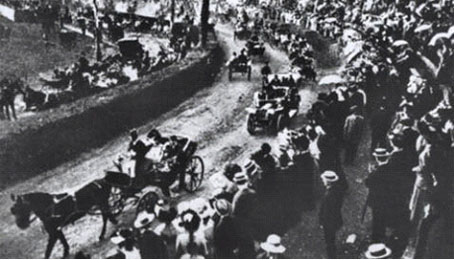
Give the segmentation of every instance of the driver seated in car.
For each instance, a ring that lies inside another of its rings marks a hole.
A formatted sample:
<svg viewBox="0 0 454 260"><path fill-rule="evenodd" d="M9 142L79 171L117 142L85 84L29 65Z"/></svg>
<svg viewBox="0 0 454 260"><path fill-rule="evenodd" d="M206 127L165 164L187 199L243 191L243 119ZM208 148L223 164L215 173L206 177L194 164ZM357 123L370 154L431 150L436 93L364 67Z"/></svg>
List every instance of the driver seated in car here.
<svg viewBox="0 0 454 260"><path fill-rule="evenodd" d="M271 86L278 86L282 83L281 82L279 78L278 75L275 75L274 77L269 84Z"/></svg>
<svg viewBox="0 0 454 260"><path fill-rule="evenodd" d="M247 52L246 49L242 49L240 55L238 57L238 63L241 64L247 64L248 62Z"/></svg>
<svg viewBox="0 0 454 260"><path fill-rule="evenodd" d="M259 45L259 39L257 35L253 35L248 41L247 43L247 47L249 48L253 48L257 45Z"/></svg>

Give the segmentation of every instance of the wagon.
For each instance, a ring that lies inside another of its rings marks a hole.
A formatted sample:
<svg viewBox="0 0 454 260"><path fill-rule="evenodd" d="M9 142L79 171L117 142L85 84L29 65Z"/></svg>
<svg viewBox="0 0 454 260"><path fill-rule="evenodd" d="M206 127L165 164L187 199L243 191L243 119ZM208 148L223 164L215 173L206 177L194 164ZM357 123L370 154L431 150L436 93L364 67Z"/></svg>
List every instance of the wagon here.
<svg viewBox="0 0 454 260"><path fill-rule="evenodd" d="M112 214L118 215L122 212L127 205L136 206L137 213L148 207L155 202L157 195L158 188L167 187L174 183L178 176L178 172L168 171L170 172L164 172L157 168L153 168L148 173L142 174L140 178L134 178L125 173L117 171L106 171L105 181L111 185L111 192L109 202ZM186 138L184 138L178 141L181 145L179 155L184 166L177 168L184 170L185 178L185 190L192 193L196 191L201 186L204 175L204 162L200 156L194 155L198 145Z"/></svg>

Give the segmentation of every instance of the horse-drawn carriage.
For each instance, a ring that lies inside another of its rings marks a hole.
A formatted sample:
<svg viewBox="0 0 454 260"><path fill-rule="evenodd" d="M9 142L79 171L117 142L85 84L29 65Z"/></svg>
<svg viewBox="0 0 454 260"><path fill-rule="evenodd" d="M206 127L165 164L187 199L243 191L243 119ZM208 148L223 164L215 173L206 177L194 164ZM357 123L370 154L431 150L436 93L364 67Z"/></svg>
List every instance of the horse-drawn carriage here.
<svg viewBox="0 0 454 260"><path fill-rule="evenodd" d="M299 104L301 99L296 88L281 86L277 87L269 87L270 90L263 92L256 92L254 96L253 106L246 109L248 113L247 126L248 132L252 135L256 134L259 130L270 130L276 133L288 126L291 118L295 117L299 109Z"/></svg>
<svg viewBox="0 0 454 260"><path fill-rule="evenodd" d="M109 204L112 214L116 215L121 213L127 204L137 205L137 212L141 212L148 205L150 201L153 201L156 193L156 186L161 189L163 195L169 195L169 187L176 181L180 174L184 174L184 189L189 192L194 192L201 186L204 175L204 163L200 156L195 155L197 147L196 143L187 138L182 138L178 140L178 155L174 156L175 160L163 162L154 163L145 158L141 160L135 160L134 164L140 164L133 167L142 171L130 175L121 171L107 171L105 179L111 186L111 196L109 199Z"/></svg>

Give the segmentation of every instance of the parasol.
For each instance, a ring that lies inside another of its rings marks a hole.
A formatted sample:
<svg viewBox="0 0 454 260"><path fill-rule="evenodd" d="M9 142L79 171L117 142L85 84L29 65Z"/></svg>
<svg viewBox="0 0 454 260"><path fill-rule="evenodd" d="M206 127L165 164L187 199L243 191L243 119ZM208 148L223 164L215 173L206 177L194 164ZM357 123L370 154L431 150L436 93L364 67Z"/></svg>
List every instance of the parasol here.
<svg viewBox="0 0 454 260"><path fill-rule="evenodd" d="M408 46L409 44L407 41L403 40L399 40L395 41L392 45L393 47L397 47Z"/></svg>
<svg viewBox="0 0 454 260"><path fill-rule="evenodd" d="M331 18L326 18L325 21L326 23L330 23L337 22L337 19L334 17L329 17Z"/></svg>
<svg viewBox="0 0 454 260"><path fill-rule="evenodd" d="M345 79L338 75L329 75L324 77L319 81L319 85L329 85L341 83L345 83L346 81Z"/></svg>
<svg viewBox="0 0 454 260"><path fill-rule="evenodd" d="M413 31L416 33L418 33L426 31L431 29L432 28L432 24L423 24L419 26Z"/></svg>
<svg viewBox="0 0 454 260"><path fill-rule="evenodd" d="M437 33L437 34L433 36L428 45L430 46L434 46L438 43L436 42L443 42L444 39L449 39L449 34L447 32L443 32L441 33Z"/></svg>
<svg viewBox="0 0 454 260"><path fill-rule="evenodd" d="M454 34L454 25L450 27L447 32L449 38L451 38Z"/></svg>

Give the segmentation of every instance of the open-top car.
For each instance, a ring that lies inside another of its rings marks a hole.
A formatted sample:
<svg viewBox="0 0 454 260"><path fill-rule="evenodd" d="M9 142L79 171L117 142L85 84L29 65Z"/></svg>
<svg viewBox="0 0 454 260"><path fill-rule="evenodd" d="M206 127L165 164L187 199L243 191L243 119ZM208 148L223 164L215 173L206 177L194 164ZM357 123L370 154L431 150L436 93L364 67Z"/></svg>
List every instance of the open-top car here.
<svg viewBox="0 0 454 260"><path fill-rule="evenodd" d="M249 55L254 56L263 56L265 52L265 46L264 42L259 39L257 35L254 35L247 41L246 46Z"/></svg>
<svg viewBox="0 0 454 260"><path fill-rule="evenodd" d="M227 64L229 69L229 80L232 80L233 78L233 74L236 73L241 73L242 75L247 74L247 79L250 80L251 80L252 67L252 63L251 60L239 60L238 58L232 61L231 61Z"/></svg>
<svg viewBox="0 0 454 260"><path fill-rule="evenodd" d="M271 74L267 76L267 79L268 83L274 82L278 81L277 83L272 85L278 86L282 86L293 87L291 81L292 78L295 85L293 86L298 87L302 86L303 83L301 74L297 71L291 71L293 72L275 74Z"/></svg>
<svg viewBox="0 0 454 260"><path fill-rule="evenodd" d="M117 43L119 47L121 55L127 60L141 60L143 57L144 53L145 53L142 45L137 37L126 37L128 38L123 38L117 41Z"/></svg>
<svg viewBox="0 0 454 260"><path fill-rule="evenodd" d="M251 29L248 25L249 24L242 23L237 25L236 25L234 33L234 40L244 40L248 39L251 35L252 34Z"/></svg>
<svg viewBox="0 0 454 260"><path fill-rule="evenodd" d="M296 88L282 86L280 87L273 87L269 91L256 92L254 96L253 107L245 108L248 113L247 130L252 136L261 130L270 130L275 133L278 132L290 124L290 120L297 115L299 108L299 104L301 99Z"/></svg>

